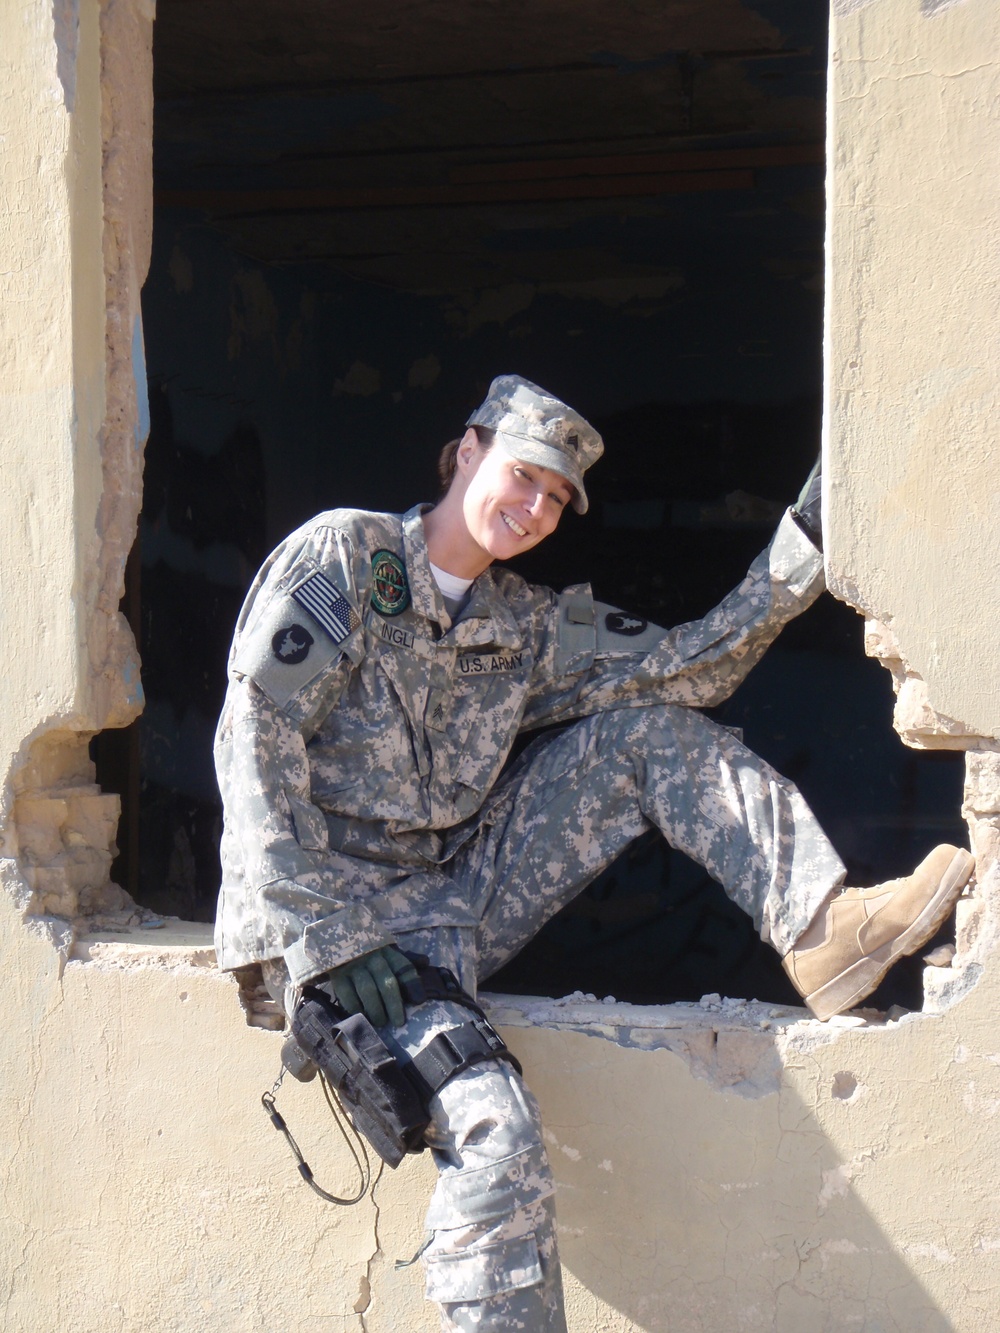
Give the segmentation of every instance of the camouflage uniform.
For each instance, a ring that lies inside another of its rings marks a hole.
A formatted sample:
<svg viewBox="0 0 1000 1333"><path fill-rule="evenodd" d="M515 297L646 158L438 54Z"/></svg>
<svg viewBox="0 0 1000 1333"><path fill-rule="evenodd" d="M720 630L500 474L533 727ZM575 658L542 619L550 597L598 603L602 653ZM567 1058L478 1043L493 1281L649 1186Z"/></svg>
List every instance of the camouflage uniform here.
<svg viewBox="0 0 1000 1333"><path fill-rule="evenodd" d="M595 602L584 585L558 594L494 567L475 580L470 602L454 625L430 570L419 506L402 516L347 510L322 514L285 540L262 569L241 613L230 662L230 687L217 738L217 764L226 812L217 947L223 969L263 960L270 981L298 987L346 961L395 940L455 969L469 991L510 957L644 829L657 825L670 843L700 861L784 954L843 875L843 867L794 787L697 709L727 699L779 632L823 587L820 555L789 514L739 587L705 618L666 632ZM429 1295L441 1305L447 1329L564 1329L549 1174L534 1101L506 1065L469 1069L437 1094L430 1142L441 1171L428 1222L435 1236L425 1256ZM436 1031L464 1022L464 1011L441 1003L416 1007L392 1038L412 1054ZM501 779L503 766L518 732L568 720L575 725L538 737Z"/></svg>

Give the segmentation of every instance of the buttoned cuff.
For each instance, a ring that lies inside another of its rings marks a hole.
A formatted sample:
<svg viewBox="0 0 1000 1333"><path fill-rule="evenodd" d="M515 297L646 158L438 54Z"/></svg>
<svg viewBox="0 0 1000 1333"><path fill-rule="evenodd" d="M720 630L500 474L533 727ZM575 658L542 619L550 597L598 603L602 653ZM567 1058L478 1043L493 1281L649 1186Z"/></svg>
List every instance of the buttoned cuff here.
<svg viewBox="0 0 1000 1333"><path fill-rule="evenodd" d="M298 987L342 964L394 942L394 937L386 931L376 916L363 904L352 904L306 926L301 937L284 951L284 960L293 984Z"/></svg>
<svg viewBox="0 0 1000 1333"><path fill-rule="evenodd" d="M768 550L768 565L773 581L785 587L797 599L814 598L825 588L823 555L797 521L792 509L788 509L779 524Z"/></svg>

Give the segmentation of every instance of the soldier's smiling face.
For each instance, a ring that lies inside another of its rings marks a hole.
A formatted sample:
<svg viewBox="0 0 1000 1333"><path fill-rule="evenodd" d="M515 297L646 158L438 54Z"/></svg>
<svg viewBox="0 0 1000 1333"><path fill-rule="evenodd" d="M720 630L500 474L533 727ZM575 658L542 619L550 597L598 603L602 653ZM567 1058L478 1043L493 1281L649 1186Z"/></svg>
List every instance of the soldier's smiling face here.
<svg viewBox="0 0 1000 1333"><path fill-rule="evenodd" d="M460 447L457 462L466 482L462 505L464 519L469 534L478 547L492 559L504 560L531 549L553 532L574 494L571 484L558 472L513 458L498 446L486 449L467 436Z"/></svg>

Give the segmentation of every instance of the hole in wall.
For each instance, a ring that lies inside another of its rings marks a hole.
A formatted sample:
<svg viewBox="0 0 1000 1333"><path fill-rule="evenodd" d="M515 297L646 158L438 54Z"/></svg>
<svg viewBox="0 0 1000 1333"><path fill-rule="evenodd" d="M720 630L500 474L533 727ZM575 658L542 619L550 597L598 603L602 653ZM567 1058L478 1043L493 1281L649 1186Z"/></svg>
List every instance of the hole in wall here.
<svg viewBox="0 0 1000 1333"><path fill-rule="evenodd" d="M831 1094L834 1099L848 1101L852 1100L856 1094L859 1086L857 1078L849 1071L839 1071L834 1074L831 1085Z"/></svg>
<svg viewBox="0 0 1000 1333"><path fill-rule="evenodd" d="M598 596L668 625L702 614L739 579L809 468L820 438L825 4L704 5L681 17L648 7L580 5L571 30L556 7L533 6L530 34L485 10L471 26L440 4L383 24L324 6L247 4L234 31L228 5L159 0L155 45L155 250L143 301L152 415L140 536L128 583L148 702L110 785L122 794L126 886L151 909L206 921L214 914L221 816L210 759L229 638L244 593L267 550L320 507L402 508L433 494L433 459L499 371L518 370L579 406L606 435L608 454L593 474L596 503L523 563L521 573L557 587L589 578ZM940 837L960 838L961 755L908 752L892 733L889 676L862 654L860 618L826 597L784 633L762 664L717 717L799 784L860 883L900 874ZM491 989L560 994L576 989L641 1001L695 998L709 992L791 1001L776 955L758 942L750 922L697 867L647 834L491 982ZM895 970L874 1001L920 1007L920 961Z"/></svg>

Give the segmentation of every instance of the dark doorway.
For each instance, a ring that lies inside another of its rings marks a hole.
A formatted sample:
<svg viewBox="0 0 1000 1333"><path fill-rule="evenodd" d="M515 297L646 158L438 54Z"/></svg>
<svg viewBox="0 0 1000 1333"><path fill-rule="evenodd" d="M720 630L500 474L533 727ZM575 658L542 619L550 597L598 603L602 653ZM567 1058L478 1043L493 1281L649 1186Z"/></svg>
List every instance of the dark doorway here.
<svg viewBox="0 0 1000 1333"><path fill-rule="evenodd" d="M365 5L304 1L159 0L155 39L155 217L153 262L143 301L153 411L141 532L141 646L148 706L139 724L139 795L126 816L137 897L153 909L208 920L214 911L220 814L210 757L229 637L244 592L266 550L317 510L343 504L396 510L433 495L433 459L499 372L518 371L572 402L604 432L608 453L594 473L592 512L568 523L521 571L554 587L590 579L598 595L668 625L702 614L739 579L808 470L819 444L824 210L823 155L827 7L821 0L708 0L703 4ZM857 878L869 882L899 873L942 835L960 837L961 757L908 752L892 733L889 677L861 651L861 619L827 597L789 629L720 716L801 786ZM779 1000L792 998L774 955L757 942L751 925L691 863L645 837L490 984L497 988L558 994L577 989L639 1000L694 998L711 991ZM920 1005L916 967L879 998Z"/></svg>

